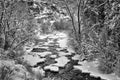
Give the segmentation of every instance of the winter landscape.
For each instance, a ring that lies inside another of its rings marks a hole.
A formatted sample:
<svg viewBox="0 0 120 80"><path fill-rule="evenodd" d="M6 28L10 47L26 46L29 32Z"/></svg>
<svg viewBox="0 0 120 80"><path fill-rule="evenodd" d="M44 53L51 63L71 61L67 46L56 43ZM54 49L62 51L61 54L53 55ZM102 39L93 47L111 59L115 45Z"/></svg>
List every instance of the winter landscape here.
<svg viewBox="0 0 120 80"><path fill-rule="evenodd" d="M120 0L0 0L0 80L120 80L120 24L119 26L120 18Z"/></svg>

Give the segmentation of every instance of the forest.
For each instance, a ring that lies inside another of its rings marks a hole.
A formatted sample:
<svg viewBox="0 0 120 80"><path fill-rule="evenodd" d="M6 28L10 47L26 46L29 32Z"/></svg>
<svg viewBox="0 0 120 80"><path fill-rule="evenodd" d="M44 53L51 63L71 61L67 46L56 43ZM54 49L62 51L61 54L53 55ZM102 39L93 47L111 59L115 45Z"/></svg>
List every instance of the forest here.
<svg viewBox="0 0 120 80"><path fill-rule="evenodd" d="M0 80L120 80L120 22L120 0L0 0Z"/></svg>

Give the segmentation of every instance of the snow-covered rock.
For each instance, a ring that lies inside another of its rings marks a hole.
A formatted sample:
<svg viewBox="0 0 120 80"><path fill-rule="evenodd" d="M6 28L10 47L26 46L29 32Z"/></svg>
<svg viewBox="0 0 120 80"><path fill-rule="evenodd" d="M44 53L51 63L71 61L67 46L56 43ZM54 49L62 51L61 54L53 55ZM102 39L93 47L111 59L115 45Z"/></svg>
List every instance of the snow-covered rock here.
<svg viewBox="0 0 120 80"><path fill-rule="evenodd" d="M42 57L44 57L50 54L52 54L52 52L45 51L47 52L35 53L38 55Z"/></svg>
<svg viewBox="0 0 120 80"><path fill-rule="evenodd" d="M32 66L33 66L40 62L44 62L46 59L45 58L41 58L37 55L34 56L30 55L24 55L23 57L25 61L26 61Z"/></svg>
<svg viewBox="0 0 120 80"><path fill-rule="evenodd" d="M70 61L67 57L63 56L58 58L57 58L54 60L58 62L52 65L55 65L53 66L63 67Z"/></svg>
<svg viewBox="0 0 120 80"><path fill-rule="evenodd" d="M50 66L45 66L44 68L45 70L49 70L58 72L59 70L59 68L58 67L53 65L48 65Z"/></svg>
<svg viewBox="0 0 120 80"><path fill-rule="evenodd" d="M58 55L52 55L49 57L54 58L58 57L56 56Z"/></svg>
<svg viewBox="0 0 120 80"><path fill-rule="evenodd" d="M73 56L72 59L73 60L80 60L80 55L77 54Z"/></svg>
<svg viewBox="0 0 120 80"><path fill-rule="evenodd" d="M67 47L67 39L65 39L67 38L63 39L56 41L58 42L60 47L65 48Z"/></svg>
<svg viewBox="0 0 120 80"><path fill-rule="evenodd" d="M67 59L67 57L64 56L60 57L54 60L58 62L54 64L51 64L47 66L44 67L45 70L49 70L58 72L59 71L59 67L65 67L65 66L70 60Z"/></svg>
<svg viewBox="0 0 120 80"><path fill-rule="evenodd" d="M62 52L58 52L59 56L61 56L72 55L72 53L67 53L60 51Z"/></svg>
<svg viewBox="0 0 120 80"><path fill-rule="evenodd" d="M75 53L75 52L72 48L68 47L67 50L71 53Z"/></svg>

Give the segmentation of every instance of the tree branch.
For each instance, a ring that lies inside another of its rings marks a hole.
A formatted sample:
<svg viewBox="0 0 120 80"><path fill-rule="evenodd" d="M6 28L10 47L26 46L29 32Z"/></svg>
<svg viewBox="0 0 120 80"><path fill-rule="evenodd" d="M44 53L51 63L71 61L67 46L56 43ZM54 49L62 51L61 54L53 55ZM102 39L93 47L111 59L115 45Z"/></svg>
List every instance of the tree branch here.
<svg viewBox="0 0 120 80"><path fill-rule="evenodd" d="M96 26L100 24L101 23L97 23L95 24L89 28L82 30L81 34L82 33L83 34L90 31Z"/></svg>
<svg viewBox="0 0 120 80"><path fill-rule="evenodd" d="M14 49L14 50L18 47L23 43L29 39L31 38L29 37L33 37L31 36L35 33L31 34L25 37L28 37L18 43L15 47L11 48L13 49ZM14 41L15 41L15 40L14 39Z"/></svg>
<svg viewBox="0 0 120 80"><path fill-rule="evenodd" d="M81 26L80 17L81 5L80 7L81 3L81 0L79 0L78 7L78 12L77 17L78 15L78 38L80 41L81 43Z"/></svg>
<svg viewBox="0 0 120 80"><path fill-rule="evenodd" d="M14 47L11 49L15 50L17 48L23 43L29 39L30 38L27 38L25 39L20 42Z"/></svg>

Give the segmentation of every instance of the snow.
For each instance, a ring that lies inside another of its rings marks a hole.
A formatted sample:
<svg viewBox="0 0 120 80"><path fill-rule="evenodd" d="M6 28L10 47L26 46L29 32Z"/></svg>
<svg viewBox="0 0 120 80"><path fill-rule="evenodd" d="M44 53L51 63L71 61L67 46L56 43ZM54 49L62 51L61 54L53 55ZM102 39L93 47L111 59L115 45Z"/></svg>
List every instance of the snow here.
<svg viewBox="0 0 120 80"><path fill-rule="evenodd" d="M56 41L58 42L60 47L64 48L67 47L67 39L63 39Z"/></svg>
<svg viewBox="0 0 120 80"><path fill-rule="evenodd" d="M58 55L52 55L49 57L54 58L58 57L56 56Z"/></svg>
<svg viewBox="0 0 120 80"><path fill-rule="evenodd" d="M59 67L65 67L65 65L71 60L66 59L68 58L64 56L58 58L54 60L58 62L54 64L51 64L47 66L44 67L45 70L57 71L58 72L59 71Z"/></svg>
<svg viewBox="0 0 120 80"><path fill-rule="evenodd" d="M58 67L53 65L48 65L50 66L45 66L44 69L46 70L57 71L55 72L59 71L59 68Z"/></svg>
<svg viewBox="0 0 120 80"><path fill-rule="evenodd" d="M44 57L48 55L50 56L48 57L54 58L57 63L54 63L44 67L45 70L57 71L57 72L59 71L59 67L65 67L65 66L70 60L66 57L64 56L69 55L73 55L71 54L75 53L75 51L69 47L67 45L68 37L66 33L62 32L53 32L53 33L45 35L37 34L39 35L37 35L39 39L45 40L46 41L42 41L41 44L40 44L36 46L30 45L24 48L28 50L25 51L29 52L34 48L43 48L48 50L50 44L51 46L53 42L54 44L54 40L57 39L57 44L59 44L60 48L54 48L59 51L56 53L59 53L55 55L54 53L52 56L52 52L47 51L43 52L33 52L30 54L35 54L34 56L26 54L24 57L24 61L25 60L29 63L30 63L31 66L35 65L39 62L43 62L47 59L43 58L41 58L38 56ZM96 61L91 62L83 61L85 62L81 62L77 63L80 65L75 65L74 68L77 69L82 70L82 72L85 72L90 73L91 76L100 77L103 79L108 80L120 80L117 76L114 75L116 74L103 74L98 71L97 66L100 64ZM73 59L71 60L80 60L80 55L77 55L77 54L71 58ZM33 69L33 72L34 70L37 74L39 72L39 68L35 69L37 68ZM67 49L68 52L65 53L64 51L62 51L64 52L60 51L64 49ZM43 73L44 75L44 71L40 71ZM47 38L47 42L46 40ZM18 80L17 78L16 80Z"/></svg>
<svg viewBox="0 0 120 80"><path fill-rule="evenodd" d="M101 77L102 79L105 79L105 80L120 80L120 78L118 79L118 77L113 74L103 74L99 72L97 66L99 65L98 61L88 62L87 61L84 61L84 62L79 62L78 64L81 64L81 65L76 65L76 66L74 66L75 69L79 69L79 70L82 70L82 72L90 73L90 75L95 77ZM82 65L82 66L81 66Z"/></svg>
<svg viewBox="0 0 120 80"><path fill-rule="evenodd" d="M34 55L36 56L28 55L24 55L23 57L25 61L26 61L32 66L36 65L38 62L43 62L47 59L43 58L38 57L40 56Z"/></svg>
<svg viewBox="0 0 120 80"><path fill-rule="evenodd" d="M72 48L68 47L67 50L71 53L75 53L75 52Z"/></svg>
<svg viewBox="0 0 120 80"><path fill-rule="evenodd" d="M44 45L49 45L49 43L47 42L45 42Z"/></svg>
<svg viewBox="0 0 120 80"><path fill-rule="evenodd" d="M48 46L43 46L39 45L37 46L32 47L35 48L41 48L48 49Z"/></svg>
<svg viewBox="0 0 120 80"><path fill-rule="evenodd" d="M71 55L71 53L67 53L60 51L62 52L58 52L59 56L62 56Z"/></svg>
<svg viewBox="0 0 120 80"><path fill-rule="evenodd" d="M33 47L29 47L25 46L24 49L26 52L27 53L32 52L30 51L34 48Z"/></svg>
<svg viewBox="0 0 120 80"><path fill-rule="evenodd" d="M63 67L70 61L67 57L63 56L58 58L57 58L54 60L58 62L52 65L55 65L53 66Z"/></svg>
<svg viewBox="0 0 120 80"><path fill-rule="evenodd" d="M46 76L45 75L45 71L39 66L40 67L32 68L32 70L35 74L36 75Z"/></svg>
<svg viewBox="0 0 120 80"><path fill-rule="evenodd" d="M38 35L36 36L40 39L44 39L48 37L48 35Z"/></svg>
<svg viewBox="0 0 120 80"><path fill-rule="evenodd" d="M38 55L42 57L44 57L50 54L52 54L52 52L49 52L45 51L47 52L35 53Z"/></svg>
<svg viewBox="0 0 120 80"><path fill-rule="evenodd" d="M72 60L80 60L80 55L76 54L76 55L72 57Z"/></svg>

